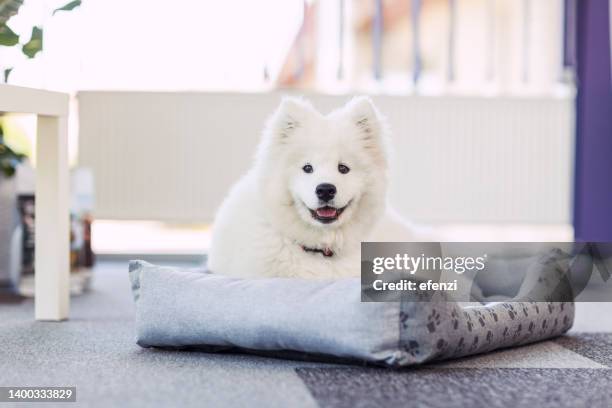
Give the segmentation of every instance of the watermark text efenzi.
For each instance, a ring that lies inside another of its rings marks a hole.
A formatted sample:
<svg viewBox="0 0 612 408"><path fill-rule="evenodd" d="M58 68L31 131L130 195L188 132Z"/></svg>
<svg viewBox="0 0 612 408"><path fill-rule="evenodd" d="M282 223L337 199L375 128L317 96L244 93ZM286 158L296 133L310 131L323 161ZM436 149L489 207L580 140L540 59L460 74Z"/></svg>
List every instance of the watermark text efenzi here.
<svg viewBox="0 0 612 408"><path fill-rule="evenodd" d="M439 271L452 271L457 274L460 275L470 271L482 271L486 265L487 254L478 257L464 256L466 257L436 256L427 256L424 254L417 256L413 256L406 254L397 254L393 257L377 257L372 260L372 273L376 275L381 275L388 271L406 273L410 275L414 275L418 272ZM449 282L441 282L432 279L417 281L406 279L401 279L387 282L382 279L377 279L372 282L373 289L377 291L384 291L388 290L395 291L414 291L418 290L425 291L437 290L448 291L457 291L457 279Z"/></svg>

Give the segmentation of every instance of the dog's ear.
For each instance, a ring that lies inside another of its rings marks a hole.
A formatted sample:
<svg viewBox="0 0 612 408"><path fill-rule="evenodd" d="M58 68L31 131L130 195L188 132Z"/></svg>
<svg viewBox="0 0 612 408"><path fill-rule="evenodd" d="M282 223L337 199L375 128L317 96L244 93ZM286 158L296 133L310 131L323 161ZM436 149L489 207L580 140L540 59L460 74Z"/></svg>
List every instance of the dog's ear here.
<svg viewBox="0 0 612 408"><path fill-rule="evenodd" d="M347 103L344 108L352 123L358 130L358 133L362 141L369 145L379 142L382 136L383 124L383 120L370 98L365 96L362 96L354 98Z"/></svg>
<svg viewBox="0 0 612 408"><path fill-rule="evenodd" d="M297 129L304 125L310 115L312 115L315 111L310 102L300 98L290 97L285 97L275 112L272 116L268 125L268 128L279 141L286 139L296 132Z"/></svg>

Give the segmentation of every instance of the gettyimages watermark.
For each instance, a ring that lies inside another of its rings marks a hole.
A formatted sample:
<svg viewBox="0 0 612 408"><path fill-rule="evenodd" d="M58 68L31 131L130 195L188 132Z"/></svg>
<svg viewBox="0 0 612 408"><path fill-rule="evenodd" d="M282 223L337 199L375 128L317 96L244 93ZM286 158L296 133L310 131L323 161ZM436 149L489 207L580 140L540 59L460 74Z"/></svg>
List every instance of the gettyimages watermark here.
<svg viewBox="0 0 612 408"><path fill-rule="evenodd" d="M468 302L516 301L553 302L578 301L612 301L612 242L582 242L544 243L540 242L502 243L442 243L438 242L418 243L388 243L364 242L361 248L361 297L363 302L429 301L435 296L453 301Z"/></svg>

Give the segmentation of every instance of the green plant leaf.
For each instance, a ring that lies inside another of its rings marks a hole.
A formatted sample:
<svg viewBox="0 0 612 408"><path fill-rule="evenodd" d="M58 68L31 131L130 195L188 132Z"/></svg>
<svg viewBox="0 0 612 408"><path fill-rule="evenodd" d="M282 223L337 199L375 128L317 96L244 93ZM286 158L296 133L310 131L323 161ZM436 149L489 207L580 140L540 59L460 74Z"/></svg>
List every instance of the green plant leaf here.
<svg viewBox="0 0 612 408"><path fill-rule="evenodd" d="M0 173L4 174L5 177L10 177L14 175L17 166L25 157L25 155L16 152L4 143L3 136L4 136L2 127L0 124Z"/></svg>
<svg viewBox="0 0 612 408"><path fill-rule="evenodd" d="M81 0L73 0L61 7L56 9L53 11L53 15L60 11L70 11L77 7L79 7L81 4Z"/></svg>
<svg viewBox="0 0 612 408"><path fill-rule="evenodd" d="M16 15L19 9L23 5L23 0L0 0L0 25L4 25L12 16Z"/></svg>
<svg viewBox="0 0 612 408"><path fill-rule="evenodd" d="M43 49L43 32L42 28L36 26L32 28L32 32L30 40L25 44L24 44L22 48L22 52L29 58L34 58L35 55Z"/></svg>
<svg viewBox="0 0 612 408"><path fill-rule="evenodd" d="M13 69L13 67L11 67L3 70L3 75L4 83L8 83L9 76Z"/></svg>
<svg viewBox="0 0 612 408"><path fill-rule="evenodd" d="M0 27L0 45L7 46L12 46L16 45L19 41L19 36L15 33L5 24L1 24Z"/></svg>
<svg viewBox="0 0 612 408"><path fill-rule="evenodd" d="M8 178L12 177L15 173L15 168L9 164L8 163L6 164L0 161L0 170L4 175L7 179Z"/></svg>

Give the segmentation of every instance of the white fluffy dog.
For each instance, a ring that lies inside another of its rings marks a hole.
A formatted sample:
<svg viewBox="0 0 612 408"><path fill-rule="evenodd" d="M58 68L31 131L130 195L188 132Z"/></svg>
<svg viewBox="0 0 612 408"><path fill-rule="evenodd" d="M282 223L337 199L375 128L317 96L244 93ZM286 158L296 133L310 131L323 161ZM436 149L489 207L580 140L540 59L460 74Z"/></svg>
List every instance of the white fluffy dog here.
<svg viewBox="0 0 612 408"><path fill-rule="evenodd" d="M300 99L285 99L267 122L253 168L233 187L219 209L214 226L208 264L211 271L227 275L245 277L282 277L327 278L360 276L360 242L365 241L404 241L413 239L410 229L388 211L386 206L388 157L386 147L388 134L385 121L368 98L358 97L339 109L327 115L320 114L307 102Z"/></svg>

